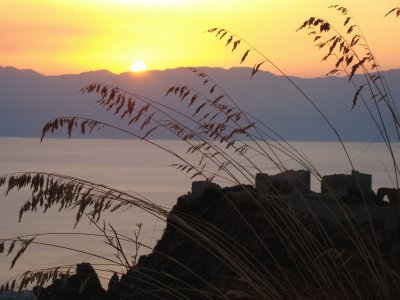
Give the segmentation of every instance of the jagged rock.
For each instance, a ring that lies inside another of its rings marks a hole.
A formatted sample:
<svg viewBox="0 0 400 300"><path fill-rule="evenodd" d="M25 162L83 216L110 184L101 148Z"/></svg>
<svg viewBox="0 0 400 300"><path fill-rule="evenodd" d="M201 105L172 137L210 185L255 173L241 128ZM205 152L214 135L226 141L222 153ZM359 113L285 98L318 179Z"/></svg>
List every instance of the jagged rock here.
<svg viewBox="0 0 400 300"><path fill-rule="evenodd" d="M220 188L216 183L208 181L193 181L192 183L191 194L194 195L200 195L205 189L214 188L218 189Z"/></svg>
<svg viewBox="0 0 400 300"><path fill-rule="evenodd" d="M108 286L107 295L109 299L115 299L117 296L119 292L120 287L119 280L119 276L116 274L118 273L114 273L109 282Z"/></svg>
<svg viewBox="0 0 400 300"><path fill-rule="evenodd" d="M99 279L93 267L88 263L81 263L77 265L75 274L68 277L66 275L64 278L55 280L49 287L43 288L38 288L34 290L37 294L36 295L38 300L72 300L70 299L79 300L106 300L107 296L105 291L102 287Z"/></svg>
<svg viewBox="0 0 400 300"><path fill-rule="evenodd" d="M350 272L352 277L362 288L363 295L367 298L374 295L369 286L364 284L368 279L368 268L357 254L355 246L348 234L355 224L333 225L322 218L317 220L306 215L293 213L281 198L258 192L253 188L248 186L224 188L209 186L200 191L180 197L168 216L165 232L151 254L140 258L137 264L121 277L118 298L129 299L212 299L219 298L242 299L260 299L260 293L252 287L255 281L275 282L274 289L285 298L290 299L292 295L286 289L288 276L291 280L290 285L302 292L304 285L313 290L313 295L304 290L303 298L318 297L318 288L320 283L315 275L320 270L314 270L304 258L309 256L320 257L321 253L340 253L346 260L346 272ZM382 256L389 261L393 255L393 236L386 234L382 223L377 222L370 225L359 224L360 231L357 238L368 241L373 233L378 232ZM337 270L334 260L325 262L333 265L327 268L333 278L350 275ZM342 290L331 298L339 297L344 288L349 295L360 296L353 293L353 288L344 277ZM298 221L308 234L298 239ZM390 288L390 293L400 296L394 283ZM318 245L310 249L307 244L318 240Z"/></svg>
<svg viewBox="0 0 400 300"><path fill-rule="evenodd" d="M372 219L372 223L356 222L351 217L334 224L321 213L316 217L306 213L301 209L296 210L295 204L306 201L306 197L289 196L293 203L280 195L263 193L250 186L240 186L225 188L208 184L199 189L195 186L193 192L180 197L168 216L166 229L152 252L139 258L138 263L119 278L115 273L110 281L107 294L101 287L93 268L87 264L78 265L76 274L67 279L65 286L60 279L44 290L39 299L47 300L82 299L118 300L177 299L275 299L277 294L281 299L293 299L292 289L296 291L298 299L325 299L327 295L321 285L320 275L322 265L324 274L340 282L340 289L330 290L329 298L338 299L346 293L347 298L379 299L379 295L369 282L371 270L357 247L357 243L363 242L364 247L371 247L368 258L379 257L378 263L387 262L396 272L400 271L398 236L386 230L384 221ZM385 281L385 293L395 299L400 299L399 280ZM81 293L78 293L84 280L88 280ZM311 263L323 259L323 265ZM317 204L324 200L311 199ZM307 197L314 197L313 193L307 192ZM340 268L344 260L345 272ZM353 283L359 287L355 292Z"/></svg>

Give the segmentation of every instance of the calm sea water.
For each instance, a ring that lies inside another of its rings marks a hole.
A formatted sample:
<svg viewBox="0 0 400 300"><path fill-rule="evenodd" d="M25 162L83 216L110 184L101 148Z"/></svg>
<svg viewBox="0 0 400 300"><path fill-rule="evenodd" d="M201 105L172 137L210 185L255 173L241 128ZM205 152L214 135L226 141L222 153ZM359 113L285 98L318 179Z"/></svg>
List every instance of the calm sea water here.
<svg viewBox="0 0 400 300"><path fill-rule="evenodd" d="M78 139L74 140L49 139L40 144L39 139L19 138L0 138L0 174L30 171L43 171L64 174L107 185L131 193L140 193L158 204L171 208L179 196L188 192L192 186L190 176L179 171L169 165L180 162L164 151L145 142L125 140ZM26 270L32 270L59 265L65 265L85 261L108 264L89 254L94 253L113 259L113 250L104 243L104 238L87 237L59 234L73 231L83 233L99 233L93 225L89 227L89 220L84 220L74 229L74 213L52 210L44 215L39 213L26 215L18 224L18 213L20 205L30 196L28 190L22 190L0 198L0 238L5 238L22 235L45 232L58 234L39 237L37 242L59 245L79 249L87 253L81 253L39 244L32 245L19 261L13 270L9 270L12 257L0 256L0 283ZM359 171L373 174L373 187L393 186L386 170L391 171L390 159L384 144L348 143L347 145L354 165ZM160 237L165 226L164 222L136 209L106 215L105 222L113 225L120 233L131 236L137 223L143 223L140 241L152 247ZM312 161L321 174L349 173L351 169L339 144L332 143L297 142L292 144ZM249 156L262 171L272 174L279 171L271 162L259 155L249 152ZM180 141L157 141L158 144L183 155L188 147ZM285 164L290 168L299 169L299 165L289 158L281 157ZM127 254L133 255L133 245L126 245ZM312 188L318 192L319 183L313 179ZM113 274L106 272L99 273L106 280ZM251 164L239 157L242 164L252 169ZM226 186L232 184L225 180L217 180L221 185ZM394 144L395 153L399 153L400 145ZM149 252L142 247L139 252L143 254ZM105 265L97 268L108 270L109 266ZM190 157L191 162L197 158Z"/></svg>

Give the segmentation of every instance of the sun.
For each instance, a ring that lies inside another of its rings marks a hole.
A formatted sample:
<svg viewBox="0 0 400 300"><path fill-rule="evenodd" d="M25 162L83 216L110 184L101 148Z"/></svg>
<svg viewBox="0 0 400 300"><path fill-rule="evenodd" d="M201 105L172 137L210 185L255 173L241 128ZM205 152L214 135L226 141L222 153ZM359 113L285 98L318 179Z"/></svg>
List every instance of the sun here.
<svg viewBox="0 0 400 300"><path fill-rule="evenodd" d="M134 73L142 72L147 70L147 68L144 62L142 61L134 61L131 66L130 68L131 72L136 72Z"/></svg>

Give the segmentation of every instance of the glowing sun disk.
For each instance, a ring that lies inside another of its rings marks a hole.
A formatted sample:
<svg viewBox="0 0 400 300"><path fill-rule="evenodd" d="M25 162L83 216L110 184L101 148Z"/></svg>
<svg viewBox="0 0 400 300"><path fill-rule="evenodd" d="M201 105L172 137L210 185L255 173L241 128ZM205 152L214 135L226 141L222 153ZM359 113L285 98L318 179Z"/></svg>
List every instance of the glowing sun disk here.
<svg viewBox="0 0 400 300"><path fill-rule="evenodd" d="M147 69L145 63L141 61L136 61L132 63L130 70L133 72L142 72L146 70Z"/></svg>

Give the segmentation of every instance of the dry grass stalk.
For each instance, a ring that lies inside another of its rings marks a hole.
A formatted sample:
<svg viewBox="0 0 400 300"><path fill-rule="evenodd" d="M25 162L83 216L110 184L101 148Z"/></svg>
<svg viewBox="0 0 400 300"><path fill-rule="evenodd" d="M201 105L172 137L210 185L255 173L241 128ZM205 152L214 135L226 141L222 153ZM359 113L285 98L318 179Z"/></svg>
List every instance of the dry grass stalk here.
<svg viewBox="0 0 400 300"><path fill-rule="evenodd" d="M210 290L201 290L173 275L154 270L145 270L142 277L134 272L139 248L142 244L138 242L140 227L134 233L134 240L121 235L110 225L110 229L97 225L106 241L116 251L114 260L104 259L133 271L128 278L142 281L173 299L188 299L187 291L196 292L208 299L225 299L229 297L257 299L287 299L291 298L328 299L344 298L349 299L371 297L389 300L395 295L399 279L398 270L390 264L379 242L384 237L370 220L369 225L359 224L348 215L347 222L333 229L310 211L310 216L297 215L291 212L281 196L263 195L254 192L254 187L243 187L241 193L221 192L220 198L248 236L264 252L262 259L205 217L178 211L170 212L147 199L94 183L58 174L30 172L0 176L0 186L6 186L6 195L13 190L27 188L31 189L31 199L24 203L20 211L20 220L26 212L36 212L39 208L46 212L52 207L77 210L75 226L86 213L96 225L103 213L127 207L135 207L163 220L168 219L168 226L211 255L234 275L231 280L239 279L242 289L223 291L183 264L171 254L160 253L181 267L201 282L209 286ZM259 154L272 162L281 170L287 170L280 154L293 159L321 180L321 175L309 160L270 128L240 108L232 98L209 76L196 68L189 68L207 90L205 94L185 85L176 85L169 88L164 97L174 96L190 110L187 114L166 106L162 103L106 84L94 83L83 88L81 92L85 94L96 93L100 97L97 103L127 123L127 129L91 119L75 117L60 117L49 122L43 127L42 139L48 134L66 126L69 138L75 130L86 134L105 127L110 127L150 143L180 160L174 167L195 177L200 176L209 182L218 176L239 184L246 181L254 185L254 172L242 162L248 162L256 169L251 153ZM336 58L335 66L330 75L344 72L356 88L351 107L356 107L360 98L369 109L372 118L387 145L393 160L395 177L399 173L385 119L378 104L384 103L389 111L400 140L398 113L388 86L381 74L379 65L360 30L344 7L336 5L331 7L343 15L346 34L342 35L326 20L313 17L305 21L298 30L308 29L318 48L328 51L322 59ZM323 113L292 79L251 44L226 29L214 28L207 31L214 34L235 52L242 46L246 47L239 61L243 64L249 56L255 54L263 58L253 66L250 77L254 77L264 63L269 63L289 81L324 118L340 141L352 168L353 164L336 129ZM19 281L20 290L32 283L42 285L56 278L68 277L69 269L64 267L28 272L2 286L1 291L14 289ZM150 135L157 130L166 130L188 144L187 155L199 154L200 158L195 162L150 140ZM0 240L0 253L14 254L13 266L30 244L41 243L36 236ZM131 263L123 249L122 241L133 242L136 250ZM364 73L365 83L358 85L354 82L354 75L360 71ZM182 289L172 289L159 278L179 283ZM371 91L372 108L367 102L363 94L365 90ZM274 250L274 245L282 245L281 250L285 255ZM360 286L359 283L368 280L372 286ZM250 208L258 212L257 216L249 214ZM298 201L306 201L305 197L299 193ZM345 241L347 246L342 248L338 241ZM394 8L387 15L400 12Z"/></svg>

